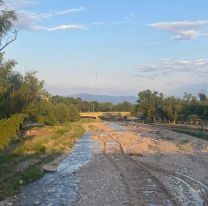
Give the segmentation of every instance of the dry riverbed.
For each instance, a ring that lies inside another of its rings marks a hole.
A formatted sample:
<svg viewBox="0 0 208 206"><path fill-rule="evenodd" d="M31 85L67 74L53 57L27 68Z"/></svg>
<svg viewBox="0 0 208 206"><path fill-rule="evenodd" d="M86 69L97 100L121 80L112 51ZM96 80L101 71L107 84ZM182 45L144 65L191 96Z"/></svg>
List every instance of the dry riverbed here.
<svg viewBox="0 0 208 206"><path fill-rule="evenodd" d="M95 205L149 205L177 205L192 206L208 205L208 142L204 140L199 139L183 134L147 125L137 124L123 124L121 128L113 123L107 125L101 122L88 125L88 129L93 135L93 140L99 142L102 149L101 153L96 155L93 160L79 171L77 175L81 177L80 186L76 204L80 206Z"/></svg>
<svg viewBox="0 0 208 206"><path fill-rule="evenodd" d="M14 201L10 201L11 205L22 206L36 205L47 206L71 205L80 206L118 206L122 205L127 206L138 206L142 205L155 206L161 205L168 206L178 205L187 206L208 206L208 141L203 140L161 128L148 125L127 123L129 124L125 124L97 122L86 124L82 124L86 132L85 136L75 144L75 147L71 154L67 156L59 166L56 172L51 174L46 175L40 180L31 184L22 190L20 195L16 196Z"/></svg>

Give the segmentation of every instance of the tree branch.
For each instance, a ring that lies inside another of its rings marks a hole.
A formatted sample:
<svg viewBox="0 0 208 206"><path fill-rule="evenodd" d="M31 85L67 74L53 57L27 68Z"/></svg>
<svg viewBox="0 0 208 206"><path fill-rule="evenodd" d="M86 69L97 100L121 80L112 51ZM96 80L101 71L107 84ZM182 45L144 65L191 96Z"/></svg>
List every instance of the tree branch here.
<svg viewBox="0 0 208 206"><path fill-rule="evenodd" d="M13 42L17 39L17 36L18 32L16 29L14 32L15 35L13 39L12 39L4 45L4 46L0 48L0 52Z"/></svg>

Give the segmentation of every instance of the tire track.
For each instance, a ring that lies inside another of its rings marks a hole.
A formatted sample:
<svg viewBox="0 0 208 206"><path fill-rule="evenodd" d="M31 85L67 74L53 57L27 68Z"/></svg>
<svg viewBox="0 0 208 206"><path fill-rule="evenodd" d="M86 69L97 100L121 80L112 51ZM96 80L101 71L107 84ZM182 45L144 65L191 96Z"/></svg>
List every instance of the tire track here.
<svg viewBox="0 0 208 206"><path fill-rule="evenodd" d="M152 204L172 206L173 205L179 205L178 203L172 196L168 189L163 185L161 181L152 174L149 169L144 166L143 164L139 163L128 155L125 152L121 143L116 139L112 135L108 134L108 142L110 136L111 141L115 142L114 149L116 145L119 149L119 151L115 151L110 154L107 154L107 150L108 144L107 139L99 137L100 140L103 144L103 152L108 159L120 173L127 190L130 195L131 205L148 205Z"/></svg>
<svg viewBox="0 0 208 206"><path fill-rule="evenodd" d="M200 196L204 203L203 204L203 205L208 206L208 186L206 185L202 182L193 178L193 177L187 175L182 173L171 171L160 168L156 166L150 165L152 164L143 163L146 167L153 171L156 171L163 174L163 175L168 177L173 178L182 184L186 184L190 189L191 193L195 192L194 193L199 195L198 199L200 199ZM187 196L189 196L188 193ZM186 190L185 192L187 192Z"/></svg>

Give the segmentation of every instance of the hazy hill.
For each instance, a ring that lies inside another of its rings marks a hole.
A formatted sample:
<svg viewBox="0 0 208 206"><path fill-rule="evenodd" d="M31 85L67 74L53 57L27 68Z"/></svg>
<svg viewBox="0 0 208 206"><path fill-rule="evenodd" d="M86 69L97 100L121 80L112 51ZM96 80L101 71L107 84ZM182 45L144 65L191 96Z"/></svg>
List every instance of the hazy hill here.
<svg viewBox="0 0 208 206"><path fill-rule="evenodd" d="M75 98L76 98L80 97L82 100L87 101L91 101L106 102L110 102L114 104L116 104L120 103L124 101L127 101L131 103L135 104L137 100L137 97L133 96L118 96L102 95L96 95L85 93L79 93L81 94L70 95L68 96Z"/></svg>

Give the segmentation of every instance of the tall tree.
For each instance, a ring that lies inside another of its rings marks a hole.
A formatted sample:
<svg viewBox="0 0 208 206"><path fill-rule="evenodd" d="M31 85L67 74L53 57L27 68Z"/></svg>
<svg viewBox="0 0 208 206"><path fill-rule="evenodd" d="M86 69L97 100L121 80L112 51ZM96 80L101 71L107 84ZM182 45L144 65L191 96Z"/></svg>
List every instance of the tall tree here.
<svg viewBox="0 0 208 206"><path fill-rule="evenodd" d="M156 91L146 90L147 91L143 91L138 94L139 100L138 98L138 103L137 107L139 112L141 112L146 120L150 122L156 122L158 118L159 119L161 111L162 111L163 98L163 94Z"/></svg>
<svg viewBox="0 0 208 206"><path fill-rule="evenodd" d="M164 113L167 119L167 120L171 121L175 124L178 119L179 116L182 110L182 103L180 99L173 97L169 97L164 100L163 108L164 112Z"/></svg>

